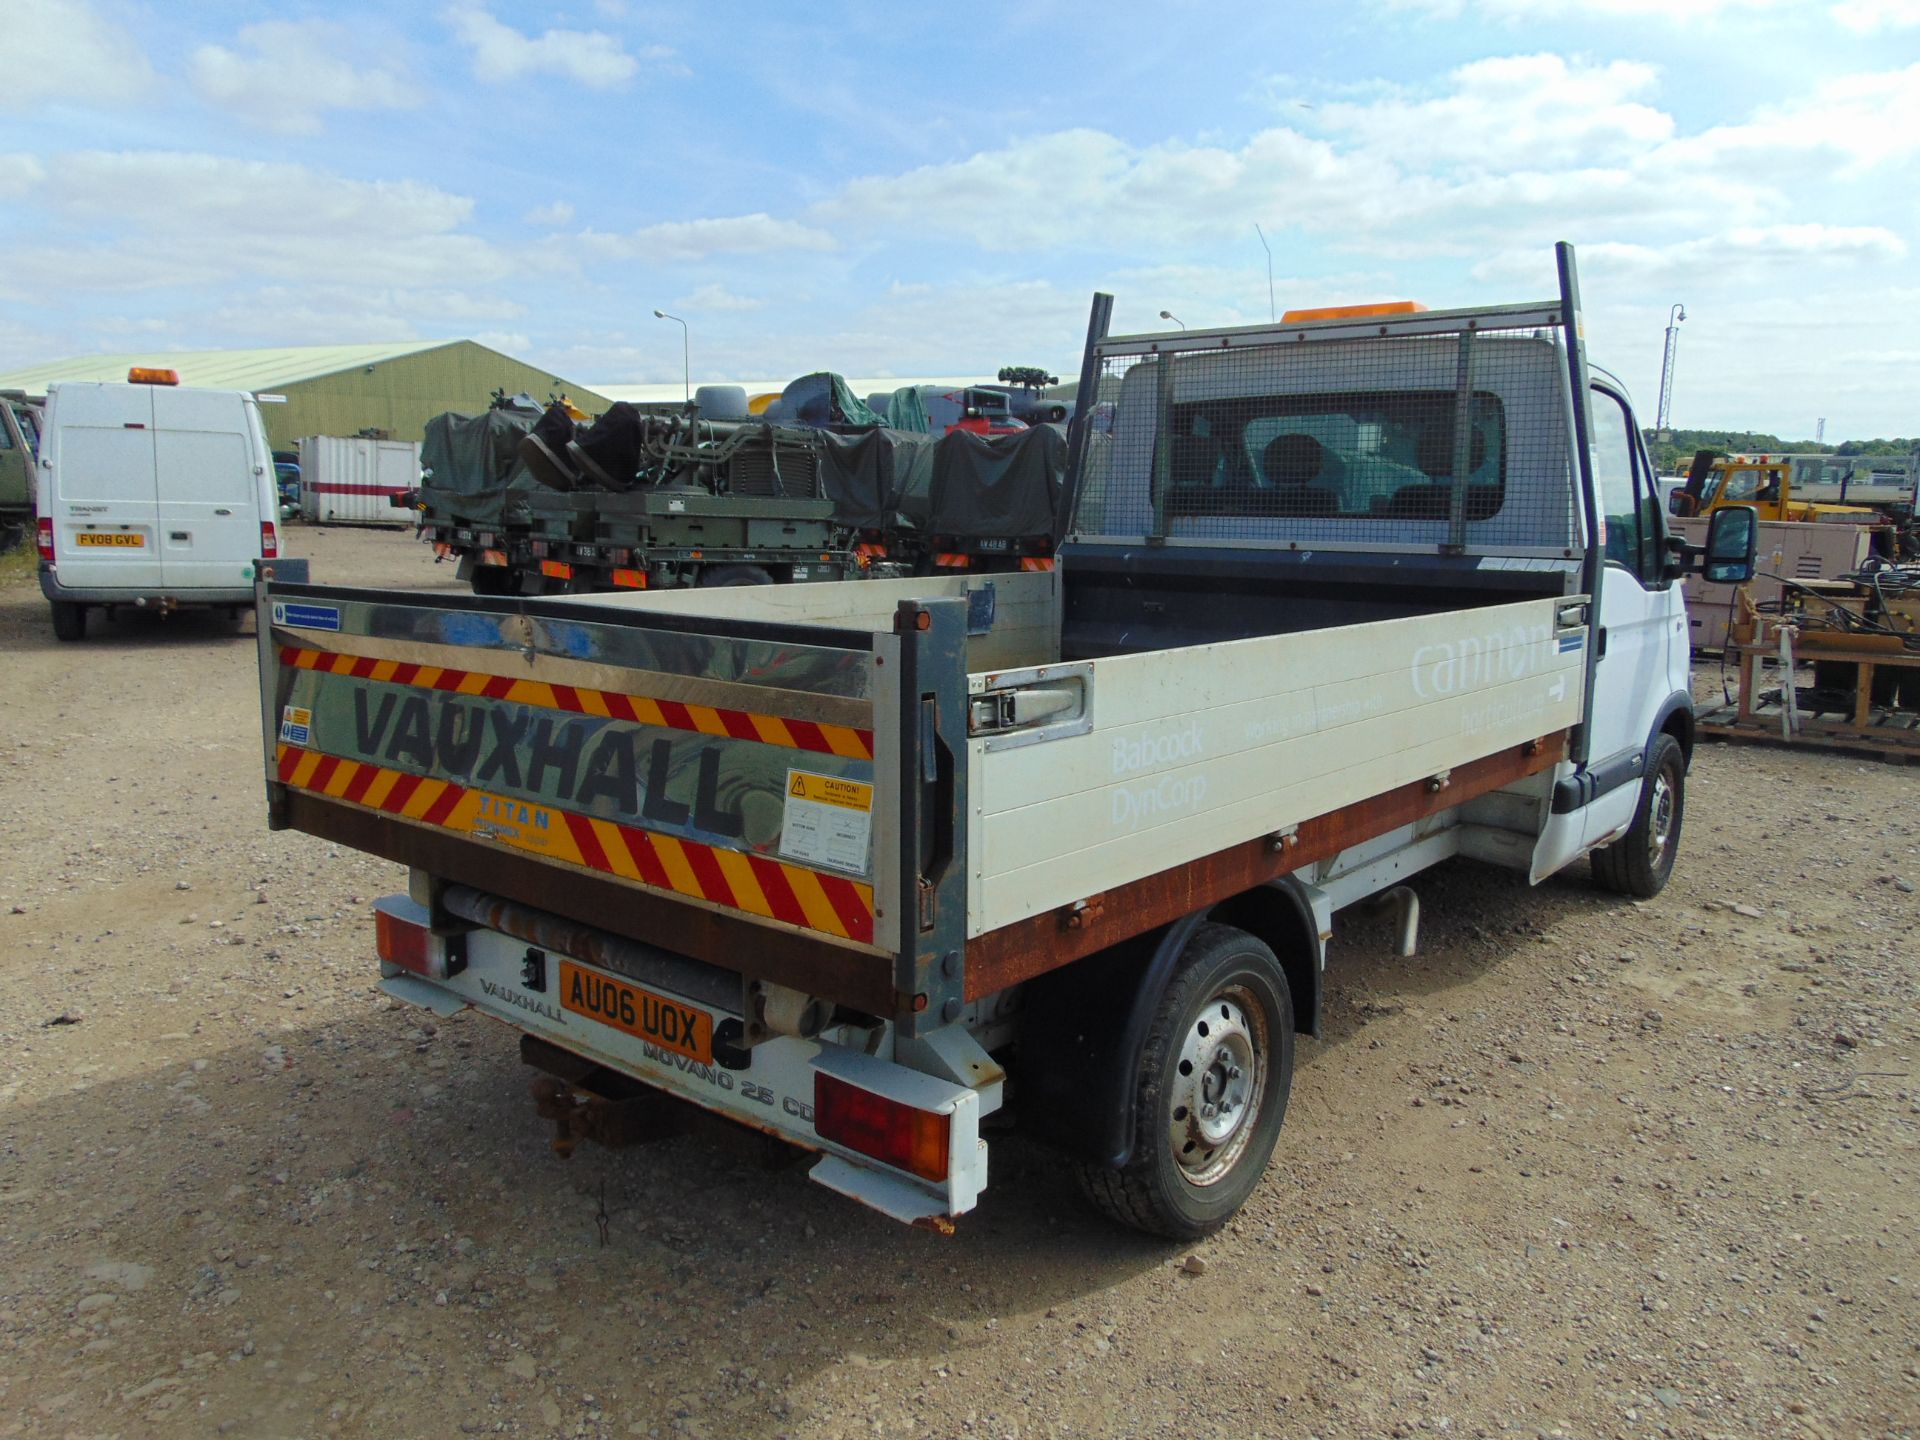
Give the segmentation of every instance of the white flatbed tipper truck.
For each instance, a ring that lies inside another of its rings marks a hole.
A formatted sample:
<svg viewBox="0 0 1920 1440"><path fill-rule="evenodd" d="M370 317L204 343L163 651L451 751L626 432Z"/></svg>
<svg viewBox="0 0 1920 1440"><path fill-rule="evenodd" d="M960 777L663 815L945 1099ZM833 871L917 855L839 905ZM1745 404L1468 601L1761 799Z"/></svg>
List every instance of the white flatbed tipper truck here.
<svg viewBox="0 0 1920 1440"><path fill-rule="evenodd" d="M1674 863L1693 728L1680 574L1692 562L1729 581L1752 569L1752 512L1730 511L1702 552L1670 546L1637 426L1617 383L1586 366L1572 249L1559 249L1560 295L1537 304L1441 312L1387 306L1229 330L1109 337L1107 297L1096 298L1073 437L1070 534L1051 573L561 598L459 598L262 582L259 633L270 820L409 865L410 889L375 906L383 988L441 1013L474 1007L517 1029L561 1139L618 1139L661 1091L818 1151L811 1177L903 1221L944 1229L978 1203L990 1170L981 1120L1003 1107L1061 1148L1102 1210L1150 1232L1193 1237L1224 1223L1260 1181L1289 1099L1296 1033L1316 1033L1333 917L1356 900L1395 891L1409 948L1417 912L1407 877L1458 854L1546 876L1589 852L1599 881L1633 896L1656 894Z"/></svg>

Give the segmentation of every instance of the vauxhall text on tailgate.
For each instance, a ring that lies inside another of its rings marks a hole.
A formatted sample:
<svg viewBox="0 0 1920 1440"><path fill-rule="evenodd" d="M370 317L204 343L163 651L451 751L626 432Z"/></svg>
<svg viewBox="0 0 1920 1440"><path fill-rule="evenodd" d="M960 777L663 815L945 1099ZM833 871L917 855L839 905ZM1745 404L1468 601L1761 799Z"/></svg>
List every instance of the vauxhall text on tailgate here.
<svg viewBox="0 0 1920 1440"><path fill-rule="evenodd" d="M646 1131L641 1113L676 1096L818 1152L812 1178L901 1220L943 1229L975 1206L989 1174L982 1119L1012 1101L1113 1218L1164 1235L1195 1237L1226 1221L1259 1183L1287 1109L1297 1033L1318 1033L1326 943L1342 907L1385 891L1416 943L1412 874L1455 855L1548 875L1586 854L1604 886L1646 898L1663 888L1677 853L1693 727L1679 576L1703 554L1670 543L1625 392L1585 360L1572 250L1559 249L1560 295L1536 304L1433 313L1404 305L1290 315L1274 326L1109 337L1107 296L1096 298L1071 445L1070 522L1055 571L555 598L455 598L262 582L257 602L271 820L407 864L410 889L375 906L383 988L444 1013L470 1005L518 1029L559 1149ZM1708 578L1735 581L1752 569L1751 511L1720 516L1704 550Z"/></svg>

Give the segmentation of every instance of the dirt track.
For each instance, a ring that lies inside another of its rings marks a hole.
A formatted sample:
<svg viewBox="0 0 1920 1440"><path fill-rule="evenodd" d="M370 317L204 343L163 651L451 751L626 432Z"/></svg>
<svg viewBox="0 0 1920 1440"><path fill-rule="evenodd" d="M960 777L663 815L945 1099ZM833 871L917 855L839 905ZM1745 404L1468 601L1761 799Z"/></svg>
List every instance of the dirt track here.
<svg viewBox="0 0 1920 1440"><path fill-rule="evenodd" d="M823 1190L754 1139L715 1124L650 1149L552 1159L509 1030L475 1018L435 1022L374 992L368 901L404 884L395 867L264 826L253 639L209 618L100 624L82 646L56 646L30 568L13 558L0 576L0 1435L1207 1436L1920 1436L1920 1008L1920 770L1767 749L1702 748L1693 771L1681 868L1665 896L1641 906L1601 896L1577 873L1542 886L1463 861L1424 876L1423 954L1398 961L1379 927L1342 928L1329 972L1329 1032L1304 1046L1280 1157L1238 1221L1196 1251L1145 1241L1096 1221L1044 1149L996 1138L989 1195L950 1240L900 1229ZM402 535L293 529L319 580L453 587L452 575Z"/></svg>

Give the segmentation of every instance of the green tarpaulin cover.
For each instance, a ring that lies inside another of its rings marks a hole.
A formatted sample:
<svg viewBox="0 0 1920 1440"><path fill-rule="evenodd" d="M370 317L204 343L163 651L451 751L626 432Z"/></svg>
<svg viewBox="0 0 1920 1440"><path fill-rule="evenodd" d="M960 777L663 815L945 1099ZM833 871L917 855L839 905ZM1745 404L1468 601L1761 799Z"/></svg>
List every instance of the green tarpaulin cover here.
<svg viewBox="0 0 1920 1440"><path fill-rule="evenodd" d="M526 494L542 487L518 458L519 440L530 431L538 415L494 407L478 416L450 412L435 417L427 423L422 448L422 498L430 514L440 514L466 524L494 526L527 523Z"/></svg>

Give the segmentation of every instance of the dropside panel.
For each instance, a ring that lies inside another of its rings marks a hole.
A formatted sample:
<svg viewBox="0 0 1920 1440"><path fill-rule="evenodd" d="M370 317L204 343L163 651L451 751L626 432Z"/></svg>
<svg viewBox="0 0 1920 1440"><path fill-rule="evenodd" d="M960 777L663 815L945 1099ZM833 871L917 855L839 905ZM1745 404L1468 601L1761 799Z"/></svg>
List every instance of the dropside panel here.
<svg viewBox="0 0 1920 1440"><path fill-rule="evenodd" d="M1576 601L1539 601L1091 661L1091 732L1017 748L994 749L974 740L975 812L972 817L970 935L978 935L1227 849L1576 725L1582 714L1585 608Z"/></svg>

